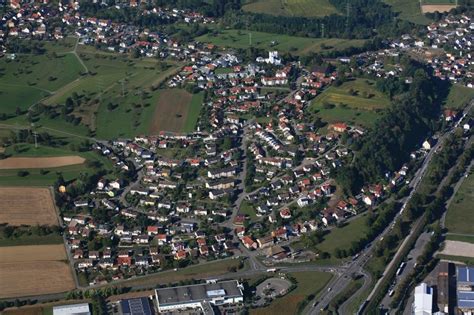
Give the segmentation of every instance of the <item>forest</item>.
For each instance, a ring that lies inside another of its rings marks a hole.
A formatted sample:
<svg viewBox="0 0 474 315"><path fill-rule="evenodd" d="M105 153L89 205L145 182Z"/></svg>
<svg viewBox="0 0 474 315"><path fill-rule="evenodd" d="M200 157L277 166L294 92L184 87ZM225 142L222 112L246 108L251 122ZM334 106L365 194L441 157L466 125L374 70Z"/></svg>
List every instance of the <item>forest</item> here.
<svg viewBox="0 0 474 315"><path fill-rule="evenodd" d="M418 66L412 62L412 66L406 69L413 72L413 81L407 92L397 96L394 100L392 107L388 109L362 139L354 144L356 155L352 164L344 167L338 172L337 178L339 183L347 193L355 193L359 191L363 183L372 183L378 181L387 173L394 172L400 169L402 165L408 161L410 153L418 148L423 140L436 129L436 122L439 116L440 106L441 101L445 96L447 88L438 80L430 75L419 65Z"/></svg>

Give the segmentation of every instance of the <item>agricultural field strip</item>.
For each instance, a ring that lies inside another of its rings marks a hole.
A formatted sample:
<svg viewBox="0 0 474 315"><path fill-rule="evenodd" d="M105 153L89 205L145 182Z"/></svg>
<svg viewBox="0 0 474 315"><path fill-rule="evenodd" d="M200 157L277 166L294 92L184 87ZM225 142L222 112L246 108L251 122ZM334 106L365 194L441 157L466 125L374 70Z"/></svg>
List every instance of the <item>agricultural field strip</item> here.
<svg viewBox="0 0 474 315"><path fill-rule="evenodd" d="M11 225L30 225L41 224L56 225L58 224L55 206L52 197L51 192L46 188L16 187L5 187L0 189L0 223L7 223ZM0 262L2 258L0 254Z"/></svg>

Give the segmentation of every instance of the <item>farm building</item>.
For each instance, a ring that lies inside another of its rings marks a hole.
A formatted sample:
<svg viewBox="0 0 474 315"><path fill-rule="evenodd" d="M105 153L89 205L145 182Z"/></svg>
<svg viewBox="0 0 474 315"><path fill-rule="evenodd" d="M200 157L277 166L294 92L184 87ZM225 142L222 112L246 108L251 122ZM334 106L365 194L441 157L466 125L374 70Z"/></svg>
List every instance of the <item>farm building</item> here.
<svg viewBox="0 0 474 315"><path fill-rule="evenodd" d="M155 292L159 312L165 312L173 310L188 308L199 309L205 310L203 309L210 307L210 304L218 306L219 305L235 304L243 302L243 297L242 288L237 280L231 280L216 283L200 284L174 287L157 289Z"/></svg>
<svg viewBox="0 0 474 315"><path fill-rule="evenodd" d="M89 306L89 304L85 303L81 303L83 304L77 304L65 305L57 306L53 307L53 315L89 315L91 314Z"/></svg>

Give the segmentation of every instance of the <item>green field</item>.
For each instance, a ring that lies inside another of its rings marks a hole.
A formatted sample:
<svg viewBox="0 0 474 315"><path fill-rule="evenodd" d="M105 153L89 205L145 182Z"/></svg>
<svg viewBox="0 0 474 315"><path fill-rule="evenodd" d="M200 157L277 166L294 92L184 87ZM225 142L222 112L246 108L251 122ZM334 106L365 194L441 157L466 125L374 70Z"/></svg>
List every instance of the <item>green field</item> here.
<svg viewBox="0 0 474 315"><path fill-rule="evenodd" d="M365 213L359 217L353 220L346 225L340 228L335 228L331 230L329 234L325 236L323 241L319 244L317 246L318 249L324 252L329 252L333 257L336 248L343 250L347 250L351 247L351 243L360 239L365 236L368 228L366 222Z"/></svg>
<svg viewBox="0 0 474 315"><path fill-rule="evenodd" d="M254 0L244 5L242 10L251 12L269 14L279 16L291 16L316 17L325 16L338 13L337 9L327 0Z"/></svg>
<svg viewBox="0 0 474 315"><path fill-rule="evenodd" d="M333 50L339 50L354 46L359 47L364 44L364 40L330 39L320 39L292 36L280 34L276 34L261 32L251 32L252 46L255 47L268 50L277 50L281 52L290 52L294 54L307 54L313 52L319 52ZM250 44L249 32L240 30L236 30L230 29L206 34L195 39L202 42L212 43L220 47L241 48L248 48Z"/></svg>
<svg viewBox="0 0 474 315"><path fill-rule="evenodd" d="M446 227L450 233L468 234L474 236L474 225L472 219L474 215L474 175L470 174L464 181L454 197L448 209L446 217Z"/></svg>
<svg viewBox="0 0 474 315"><path fill-rule="evenodd" d="M312 294L317 295L327 284L331 280L332 276L330 273L315 272L305 272L289 273L290 276L296 279L297 283L297 287L286 295L273 301L269 306L263 308L251 309L250 314L254 315L287 314L297 314L298 306L306 297Z"/></svg>
<svg viewBox="0 0 474 315"><path fill-rule="evenodd" d="M73 54L59 54L55 56L49 53L41 55L18 55L13 61L6 58L0 59L0 88L1 102L0 113L13 114L17 107L24 110L41 99L52 93L64 85L77 79L83 70L82 66Z"/></svg>
<svg viewBox="0 0 474 315"><path fill-rule="evenodd" d="M40 100L48 106L63 105L68 98L74 96L76 101L72 116L82 119L79 125L68 122L61 118L50 119L45 115L35 116L35 123L37 127L80 136L89 136L89 129L97 138L108 139L119 137L129 137L147 133L151 122L158 95L154 90L165 78L173 74L182 65L173 63L165 64L153 58L142 58L134 59L126 55L104 52L89 46L79 45L77 51L80 60L71 52L75 47L76 38L67 38L61 41L43 43L46 53L40 55L22 54L11 60L4 58L0 60L0 112L14 116L18 107L24 111ZM24 115L7 119L2 123L19 126L30 126L29 122ZM193 107L187 126L194 127L196 117L199 113L200 108ZM79 60L83 61L88 71L87 75Z"/></svg>
<svg viewBox="0 0 474 315"><path fill-rule="evenodd" d="M446 108L457 109L461 109L465 107L474 97L474 89L459 85L455 84L451 86L448 96L444 105Z"/></svg>
<svg viewBox="0 0 474 315"><path fill-rule="evenodd" d="M422 14L419 1L409 0L384 0L384 2L391 6L394 11L399 13L399 18L409 21L413 23L425 25L430 24L431 20Z"/></svg>
<svg viewBox="0 0 474 315"><path fill-rule="evenodd" d="M387 96L375 89L373 81L362 79L356 79L356 80L345 82L341 86L337 87L333 85L326 89L312 101L310 110L323 120L330 123L343 121L344 122L366 126L371 126L378 116L376 110L381 110L389 106L390 102Z"/></svg>
<svg viewBox="0 0 474 315"><path fill-rule="evenodd" d="M474 245L474 235L470 236L466 235L461 235L447 234L446 236L446 240L449 240L462 242L473 243Z"/></svg>
<svg viewBox="0 0 474 315"><path fill-rule="evenodd" d="M184 132L191 132L195 131L197 122L198 119L200 114L202 105L204 101L204 92L199 92L201 93L193 94L193 95L188 111L184 127Z"/></svg>
<svg viewBox="0 0 474 315"><path fill-rule="evenodd" d="M13 237L8 239L0 236L0 247L9 246L15 246L36 245L63 244L63 239L60 235L56 234L50 234L48 235L39 236L37 235L23 235L19 237L15 238Z"/></svg>

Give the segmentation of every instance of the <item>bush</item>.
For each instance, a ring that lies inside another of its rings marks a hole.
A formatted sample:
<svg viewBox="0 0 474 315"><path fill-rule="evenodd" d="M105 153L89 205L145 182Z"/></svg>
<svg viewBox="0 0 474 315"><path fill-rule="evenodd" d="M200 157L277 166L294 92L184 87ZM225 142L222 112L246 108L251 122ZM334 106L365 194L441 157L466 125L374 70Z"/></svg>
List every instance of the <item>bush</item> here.
<svg viewBox="0 0 474 315"><path fill-rule="evenodd" d="M21 177L25 177L29 175L29 172L25 170L20 170L19 172L18 170L17 176Z"/></svg>

